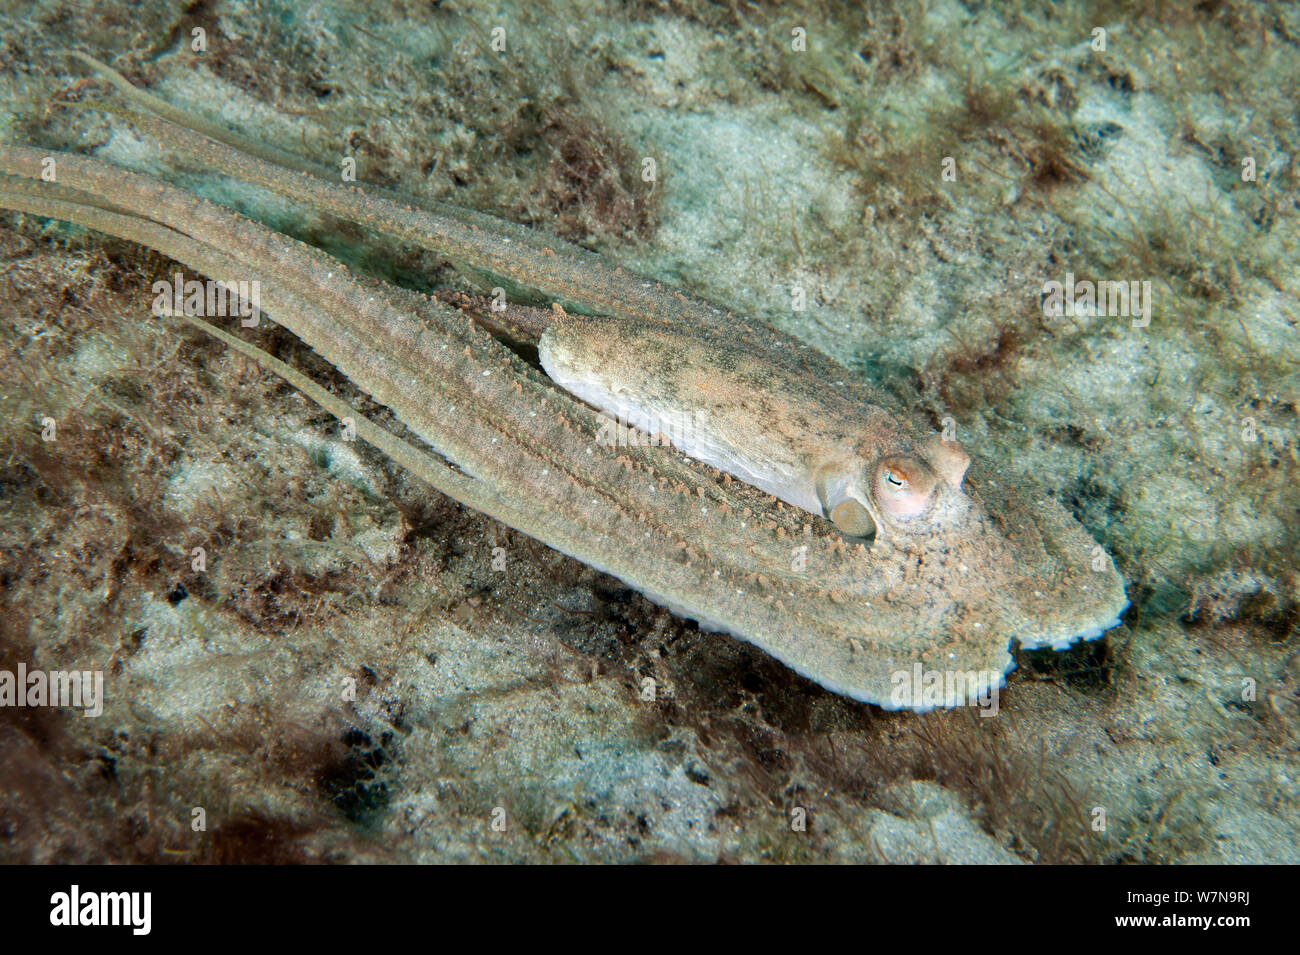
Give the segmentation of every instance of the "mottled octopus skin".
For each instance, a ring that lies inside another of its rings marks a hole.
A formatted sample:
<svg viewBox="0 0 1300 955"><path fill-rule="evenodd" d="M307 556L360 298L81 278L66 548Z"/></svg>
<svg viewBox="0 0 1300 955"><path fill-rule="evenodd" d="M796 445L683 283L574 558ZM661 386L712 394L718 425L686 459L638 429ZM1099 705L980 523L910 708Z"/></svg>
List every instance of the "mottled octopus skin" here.
<svg viewBox="0 0 1300 955"><path fill-rule="evenodd" d="M820 515L822 511L811 476L815 462L853 456L861 443L877 447L902 444L905 437L891 416L799 375L792 378L774 372L770 357L763 348L747 347L745 340L709 341L680 325L562 315L540 336L539 353L542 366L552 380L590 404L641 429L667 434L677 448L793 505ZM690 450L686 445L698 443L714 453Z"/></svg>
<svg viewBox="0 0 1300 955"><path fill-rule="evenodd" d="M1056 501L977 461L964 477L960 518L911 535L884 534L869 548L845 538L834 526L663 447L608 447L599 442L600 417L465 317L409 291L354 276L338 260L168 183L89 158L0 145L0 207L71 220L154 248L206 275L261 280L264 311L346 374L438 452L391 453L436 488L626 583L684 615L753 643L817 683L854 698L888 707L901 705L890 690L916 663L926 668L992 674L961 697L945 697L938 705L961 705L1011 667L1010 644L1060 647L1110 626L1126 603L1121 580L1108 557ZM719 306L632 273L592 253L488 216L444 206L424 206L284 168L173 123L142 115L131 119L138 129L201 162L374 229L441 251L472 269L531 287L557 301L647 328L674 328L723 361L743 358L755 375L765 366L784 383L767 410L797 426L807 399L841 406L849 434L913 444L925 434L907 415L817 351ZM42 181L43 160L58 155L59 184Z"/></svg>
<svg viewBox="0 0 1300 955"><path fill-rule="evenodd" d="M747 336L701 335L698 329L677 323L602 317L570 316L560 310L540 337L538 348L542 366L554 382L621 423L667 437L678 450L815 515L830 517L833 507L848 497L841 489L850 485L872 518L867 525L874 531L906 533L917 520L894 520L879 503L871 488L876 465L887 457L920 461L928 477L944 478L958 489L969 457L953 442L941 442L905 416L881 406L887 399L861 389L853 392L809 370L776 362L769 344L756 344ZM951 490L936 489L929 498L953 507Z"/></svg>

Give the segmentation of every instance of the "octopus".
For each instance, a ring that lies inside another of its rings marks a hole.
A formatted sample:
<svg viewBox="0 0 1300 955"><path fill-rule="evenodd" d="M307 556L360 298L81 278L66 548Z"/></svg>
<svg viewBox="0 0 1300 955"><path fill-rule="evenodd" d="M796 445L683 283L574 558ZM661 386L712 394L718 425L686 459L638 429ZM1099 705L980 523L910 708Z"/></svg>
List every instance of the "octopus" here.
<svg viewBox="0 0 1300 955"><path fill-rule="evenodd" d="M595 253L483 213L346 183L312 163L195 117L135 87L105 64L77 55L111 85L115 99L83 104L112 112L185 162L243 179L311 208L439 253L467 272L527 290L553 304L549 310L453 295L428 296L353 272L325 253L165 181L88 156L0 143L0 208L72 222L149 247L231 289L258 282L261 308L396 415L418 440L404 440L370 422L312 380L233 333L181 310L159 320L189 323L271 369L437 490L610 575L700 626L748 641L827 690L886 708L921 710L969 704L1001 686L1014 663L1011 647L1061 649L1102 635L1128 604L1111 556L1049 494L1023 485L998 462L974 461L959 443L927 427L923 417L809 346L722 306L632 272ZM669 441L604 441L611 415L642 436L668 430ZM540 367L511 345L520 338L536 344Z"/></svg>

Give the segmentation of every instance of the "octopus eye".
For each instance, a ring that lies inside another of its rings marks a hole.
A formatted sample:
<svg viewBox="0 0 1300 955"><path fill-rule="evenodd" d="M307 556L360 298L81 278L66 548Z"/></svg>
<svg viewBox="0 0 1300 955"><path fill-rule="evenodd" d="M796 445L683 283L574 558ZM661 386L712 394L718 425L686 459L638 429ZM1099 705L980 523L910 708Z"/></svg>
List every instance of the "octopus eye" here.
<svg viewBox="0 0 1300 955"><path fill-rule="evenodd" d="M929 508L936 484L936 475L921 459L910 456L894 456L885 459L878 465L875 486L876 496L881 509L894 518L906 520L919 515Z"/></svg>

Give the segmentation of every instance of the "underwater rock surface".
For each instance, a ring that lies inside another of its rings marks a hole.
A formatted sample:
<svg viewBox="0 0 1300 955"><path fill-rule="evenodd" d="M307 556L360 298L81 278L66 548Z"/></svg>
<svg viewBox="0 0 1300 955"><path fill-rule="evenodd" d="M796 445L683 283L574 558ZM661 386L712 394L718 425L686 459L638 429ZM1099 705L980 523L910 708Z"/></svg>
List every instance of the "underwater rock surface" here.
<svg viewBox="0 0 1300 955"><path fill-rule="evenodd" d="M199 338L159 332L145 319L153 281L175 272L168 260L92 234L0 213L5 521L0 527L0 668L103 669L105 712L0 707L0 812L8 861L673 861L1300 861L1297 767L1297 368L1296 102L1300 19L1228 3L1214 15L1176 6L1109 24L1105 51L1093 49L1091 11L1070 5L1058 16L905 4L836 16L795 4L734 18L724 7L680 4L589 19L565 3L407 8L377 23L343 3L297 8L220 1L197 19L164 3L100 3L68 21L29 5L2 7L0 137L86 151L138 169L169 168L111 117L47 106L86 74L56 52L82 48L171 100L332 164L352 155L363 180L524 220L789 331L957 433L970 451L1051 492L1115 558L1133 605L1105 639L1064 652L1020 651L994 718L974 711L896 715L831 695L749 647L678 620L610 579L434 494L368 448L334 441L328 416L241 358ZM384 276L428 287L469 282L432 256L392 247L237 185L188 170L185 183ZM1067 280L1136 283L1150 315L1050 315L1044 287ZM384 413L280 330L256 339L382 421ZM496 24L507 24L506 56L487 47ZM208 808L209 832L190 831L194 804ZM790 50L792 26L807 28L808 50Z"/></svg>

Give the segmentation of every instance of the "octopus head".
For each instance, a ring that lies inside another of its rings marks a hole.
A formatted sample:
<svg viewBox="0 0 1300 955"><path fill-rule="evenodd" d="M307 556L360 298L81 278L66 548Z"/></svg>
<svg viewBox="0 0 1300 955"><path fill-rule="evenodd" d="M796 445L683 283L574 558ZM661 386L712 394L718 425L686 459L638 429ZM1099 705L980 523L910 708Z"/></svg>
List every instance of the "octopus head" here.
<svg viewBox="0 0 1300 955"><path fill-rule="evenodd" d="M928 532L960 520L968 506L961 484L971 459L958 444L936 435L918 443L912 451L887 454L865 467L858 477L839 484L819 484L819 492L827 506L827 515L842 532L855 537L874 538L882 525L903 534Z"/></svg>
<svg viewBox="0 0 1300 955"><path fill-rule="evenodd" d="M910 523L933 513L941 503L952 503L953 495L947 492L960 492L963 478L971 459L956 442L947 441L936 435L922 442L915 453L886 455L877 462L871 484L873 496L883 515L897 522Z"/></svg>
<svg viewBox="0 0 1300 955"><path fill-rule="evenodd" d="M955 522L965 513L967 500L961 485L971 459L958 444L935 435L918 443L912 451L886 454L848 480L819 482L818 491L827 507L826 514L843 533L856 537L874 538L881 526L902 533L924 533Z"/></svg>

